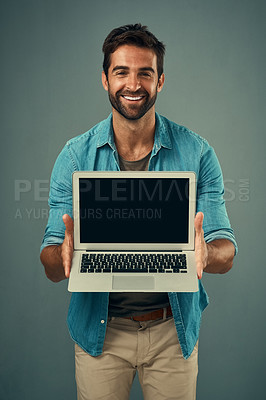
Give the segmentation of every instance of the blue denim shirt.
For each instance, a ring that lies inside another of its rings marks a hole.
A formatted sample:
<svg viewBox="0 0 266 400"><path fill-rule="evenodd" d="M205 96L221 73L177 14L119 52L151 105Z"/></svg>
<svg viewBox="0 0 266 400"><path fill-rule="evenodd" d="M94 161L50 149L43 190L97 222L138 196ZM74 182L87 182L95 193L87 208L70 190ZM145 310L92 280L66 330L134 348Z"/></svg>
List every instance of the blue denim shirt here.
<svg viewBox="0 0 266 400"><path fill-rule="evenodd" d="M149 171L165 171L195 171L197 178L197 211L202 211L204 215L203 227L206 242L221 238L228 239L237 247L227 214L223 197L224 189L221 169L213 148L200 136L184 127L174 123L156 113L156 124L154 144L149 163ZM51 178L49 199L50 213L41 249L50 245L63 243L65 228L62 219L63 214L67 213L72 217L72 172L79 170L119 170L118 155L114 141L112 122L112 113L108 118L95 126L87 132L68 141L56 160ZM68 325L71 337L80 347L93 356L101 355L105 336L108 310L109 293L73 293L71 299L68 315ZM208 304L209 300L201 281L199 281L199 292L189 293L172 292L168 293L177 332L183 355L186 359L190 356L198 339L202 312Z"/></svg>

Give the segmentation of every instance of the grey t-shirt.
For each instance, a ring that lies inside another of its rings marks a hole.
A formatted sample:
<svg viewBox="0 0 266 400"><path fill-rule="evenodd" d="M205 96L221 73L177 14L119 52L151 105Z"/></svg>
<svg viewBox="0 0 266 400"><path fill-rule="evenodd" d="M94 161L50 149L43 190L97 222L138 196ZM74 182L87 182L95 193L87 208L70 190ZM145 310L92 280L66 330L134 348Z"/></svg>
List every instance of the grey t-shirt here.
<svg viewBox="0 0 266 400"><path fill-rule="evenodd" d="M169 303L168 293L136 293L138 292L130 293L125 292L121 293L117 293L111 292L109 298L109 316L119 317L127 317L131 316L144 314L161 308L168 307ZM151 153L150 153L142 159L135 161L128 161L119 156L119 161L121 171L138 171L147 170Z"/></svg>

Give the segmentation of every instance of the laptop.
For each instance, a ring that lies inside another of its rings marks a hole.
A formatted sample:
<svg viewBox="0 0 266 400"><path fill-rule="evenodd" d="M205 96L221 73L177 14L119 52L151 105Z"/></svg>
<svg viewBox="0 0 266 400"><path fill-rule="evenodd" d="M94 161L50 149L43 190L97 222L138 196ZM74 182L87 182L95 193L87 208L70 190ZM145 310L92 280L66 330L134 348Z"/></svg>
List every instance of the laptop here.
<svg viewBox="0 0 266 400"><path fill-rule="evenodd" d="M74 251L68 289L71 292L198 292L198 282L196 270L194 243L194 220L196 205L196 177L194 172L166 172L142 171L138 172L118 171L79 171L73 173L73 207L74 229Z"/></svg>

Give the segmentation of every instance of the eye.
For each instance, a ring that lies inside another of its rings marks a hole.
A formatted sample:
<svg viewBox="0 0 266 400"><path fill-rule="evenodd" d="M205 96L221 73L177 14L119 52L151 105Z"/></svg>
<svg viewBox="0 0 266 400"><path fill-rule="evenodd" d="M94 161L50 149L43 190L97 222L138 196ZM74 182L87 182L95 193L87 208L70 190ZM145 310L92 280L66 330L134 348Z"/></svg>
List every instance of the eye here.
<svg viewBox="0 0 266 400"><path fill-rule="evenodd" d="M140 76L147 77L151 77L151 74L148 72L142 72L141 71Z"/></svg>
<svg viewBox="0 0 266 400"><path fill-rule="evenodd" d="M124 71L118 71L117 70L116 75L121 75L119 76L123 75L126 75L126 72Z"/></svg>

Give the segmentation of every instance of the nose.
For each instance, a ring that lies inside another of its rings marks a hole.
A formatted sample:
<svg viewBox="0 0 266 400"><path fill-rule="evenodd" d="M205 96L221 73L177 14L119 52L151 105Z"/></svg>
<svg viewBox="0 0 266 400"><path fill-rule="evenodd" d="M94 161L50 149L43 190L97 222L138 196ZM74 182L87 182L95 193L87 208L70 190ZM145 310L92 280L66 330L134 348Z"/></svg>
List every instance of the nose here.
<svg viewBox="0 0 266 400"><path fill-rule="evenodd" d="M126 85L127 89L133 92L137 91L141 86L139 78L137 74L136 74L133 73L128 75Z"/></svg>

